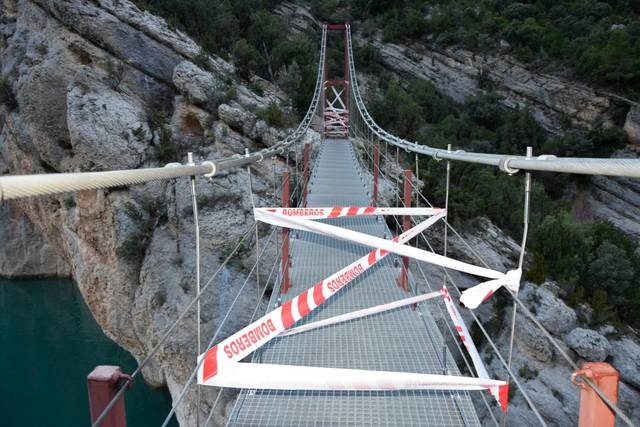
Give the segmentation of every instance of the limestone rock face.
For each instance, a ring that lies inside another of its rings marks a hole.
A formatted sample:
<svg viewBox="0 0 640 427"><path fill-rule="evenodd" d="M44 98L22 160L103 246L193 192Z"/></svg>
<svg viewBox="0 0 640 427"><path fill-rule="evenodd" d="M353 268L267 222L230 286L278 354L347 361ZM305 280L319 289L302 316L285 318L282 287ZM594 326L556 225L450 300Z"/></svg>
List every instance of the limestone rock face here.
<svg viewBox="0 0 640 427"><path fill-rule="evenodd" d="M0 277L17 277L21 278L36 277L55 277L68 276L71 272L69 264L59 256L55 248L51 247L39 231L19 209L12 208L12 204L2 204L0 208L0 239L3 243L0 249Z"/></svg>
<svg viewBox="0 0 640 427"><path fill-rule="evenodd" d="M210 98L210 94L216 90L220 90L223 86L222 82L218 81L213 74L202 69L189 61L183 61L174 68L173 81L179 91L187 95L192 102L203 104L207 102Z"/></svg>
<svg viewBox="0 0 640 427"><path fill-rule="evenodd" d="M612 124L612 103L610 99L597 93L587 86L552 75L532 72L516 60L507 56L479 55L463 49L451 48L439 51L397 45L383 42L377 38L369 41L378 50L382 60L387 67L401 74L429 80L443 93L459 101L463 101L468 97L481 93L480 82L480 74L490 79L498 94L503 97L503 104L510 108L530 108L534 116L546 130L556 133L563 129L563 121L570 120L573 125L590 127L600 120L607 124Z"/></svg>
<svg viewBox="0 0 640 427"><path fill-rule="evenodd" d="M597 332L592 330L581 328L576 328L567 335L566 340L567 345L575 351L583 358L588 361L600 362L605 360L611 349L609 342L606 338Z"/></svg>
<svg viewBox="0 0 640 427"><path fill-rule="evenodd" d="M519 297L540 322L547 319L543 324L563 351L573 359L602 360L610 355L613 366L621 373L619 404L632 419L637 419L637 409L639 398L637 373L640 368L640 347L635 339L629 337L610 341L603 335L582 325L578 326L574 310L556 298L549 283L538 287L525 281L521 286ZM515 326L515 344L513 348L512 369L543 418L551 425L574 425L578 417L580 391L570 380L572 369L551 343L522 311L518 309ZM510 400L507 425L538 425L539 423L520 394L516 392ZM488 329L502 356L508 355L512 311L510 303L501 318L499 330ZM505 378L506 371L492 350L485 343L480 349L491 376L495 378ZM495 311L477 311L486 327L486 322L495 318ZM489 415L480 410L480 417L489 423ZM550 311L557 311L553 322L548 322ZM559 327L561 318L570 327ZM601 329L603 333L610 328L606 327ZM511 387L516 387L512 380Z"/></svg>
<svg viewBox="0 0 640 427"><path fill-rule="evenodd" d="M640 240L640 179L597 176L591 178L592 185L587 194L587 214L591 217L609 222L629 234ZM627 158L634 159L639 155L630 151L617 151L613 157L623 159Z"/></svg>
<svg viewBox="0 0 640 427"><path fill-rule="evenodd" d="M141 135L151 135L147 121L143 104L138 98L112 90L91 75L91 70L84 67L76 73L76 78L69 84L67 96L67 125L69 133L69 143L74 155L75 165L83 170L89 170L95 167L99 169L110 169L114 164L123 169L132 169L140 165L145 158L145 153L149 147L148 137L136 136L134 132L141 132Z"/></svg>
<svg viewBox="0 0 640 427"><path fill-rule="evenodd" d="M611 350L614 367L620 371L621 379L637 389L640 389L640 377L638 373L640 370L640 346L637 341L627 338L623 338L623 339L611 341Z"/></svg>
<svg viewBox="0 0 640 427"><path fill-rule="evenodd" d="M163 20L141 11L130 1L6 1L0 3L0 75L8 77L19 107L11 111L0 105L0 173L16 174L102 170L161 166L172 161L186 162L186 152L193 152L197 162L257 150L278 140L284 133L262 123L248 110L283 101L281 92L267 85L260 96L238 82L237 99L228 101L237 111L226 125L208 101L209 94L220 96L221 82L237 82L233 66L220 58L208 57L208 71L194 65L195 58L202 59L198 45L180 32L171 31ZM18 201L0 206L0 276L23 276L36 275L72 276L98 323L105 333L141 361L196 294L194 228L189 179L180 179L102 191L90 191ZM248 192L249 180L246 170L222 172L214 181L197 179L201 237L202 287L210 283L202 298L202 333L211 338L242 287L242 291L220 337L245 326L259 301L255 278L245 274L255 261L252 207ZM192 371L197 354L195 334L195 310L190 312L142 374L153 385L167 385L175 398ZM273 194L273 174L282 171L283 159L266 159L253 167L252 189L255 205L271 206L280 204ZM192 388L176 412L181 425L195 425L196 397ZM275 261L274 234L260 229L261 264L271 266ZM202 397L201 411L208 411L218 392L208 388ZM227 393L219 405L214 419L221 420L234 393ZM242 256L222 267L222 261L240 242Z"/></svg>
<svg viewBox="0 0 640 427"><path fill-rule="evenodd" d="M574 310L569 307L547 287L543 286L534 289L530 287L526 288L523 292L523 297L531 301L535 302L536 312L536 317L548 331L556 335L560 335L571 330L576 326L577 316Z"/></svg>
<svg viewBox="0 0 640 427"><path fill-rule="evenodd" d="M628 136L630 141L635 144L640 146L640 106L635 103L630 109L626 117L624 125L624 129Z"/></svg>

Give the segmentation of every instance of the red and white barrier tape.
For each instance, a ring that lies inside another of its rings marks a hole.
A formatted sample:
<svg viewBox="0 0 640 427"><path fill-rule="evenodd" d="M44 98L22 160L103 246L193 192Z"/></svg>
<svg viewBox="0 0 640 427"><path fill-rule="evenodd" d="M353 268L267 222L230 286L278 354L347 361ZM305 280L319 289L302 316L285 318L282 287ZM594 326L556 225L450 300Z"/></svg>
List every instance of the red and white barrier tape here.
<svg viewBox="0 0 640 427"><path fill-rule="evenodd" d="M264 364L238 363L242 359L274 338L305 316L392 251L406 256L404 248L416 249L402 245L445 216L445 210L422 208L339 208L307 208L316 212L297 212L282 208L263 208L253 210L257 220L276 225L324 234L376 247L365 256L320 282L211 348L199 357L200 365L197 376L199 384L224 387L263 389L346 390L390 390L401 389L478 390L487 389L495 396L502 408L506 411L508 386L505 382L490 379L426 374ZM431 215L431 217L398 236L391 241L309 220L345 216L372 215L413 215ZM464 268L472 267L485 273L480 276L503 278L504 274L436 255L453 265L464 264ZM422 250L426 255L434 255Z"/></svg>
<svg viewBox="0 0 640 427"><path fill-rule="evenodd" d="M382 207L313 207L309 208L256 208L256 210L263 211L267 211L281 216L292 217L298 217L311 220L317 219L362 216L394 215L431 216L445 212L445 210L440 208L404 208Z"/></svg>
<svg viewBox="0 0 640 427"><path fill-rule="evenodd" d="M343 391L354 390L364 391L415 390L487 390L496 398L503 409L507 407L508 387L504 381L471 377L429 374L318 367L252 363L228 363L221 371L216 378L217 385L234 388L291 390L336 390Z"/></svg>
<svg viewBox="0 0 640 427"><path fill-rule="evenodd" d="M211 379L217 375L219 362L226 361L237 362L256 350L309 313L389 253L376 248L363 257L333 274L229 337L207 351L204 355L205 359L198 372L198 382L207 385L220 385L211 383ZM394 239L394 241L405 242L416 236L445 215L440 213L422 222Z"/></svg>
<svg viewBox="0 0 640 427"><path fill-rule="evenodd" d="M360 318L411 305L442 296L441 291L438 291L412 297L355 311L336 316L322 320L305 324L300 326L283 331L279 336L287 336L303 332Z"/></svg>
<svg viewBox="0 0 640 427"><path fill-rule="evenodd" d="M475 286L465 291L460 301L468 308L476 308L499 288L505 286L517 292L520 282L521 270L514 270L504 273L486 268L477 266L417 248L363 233L311 220L325 218L336 218L342 216L377 215L445 215L446 211L441 209L427 208L390 208L356 207L342 208L255 208L254 212L256 220L282 227L311 232L374 247L436 265L478 276L493 279Z"/></svg>

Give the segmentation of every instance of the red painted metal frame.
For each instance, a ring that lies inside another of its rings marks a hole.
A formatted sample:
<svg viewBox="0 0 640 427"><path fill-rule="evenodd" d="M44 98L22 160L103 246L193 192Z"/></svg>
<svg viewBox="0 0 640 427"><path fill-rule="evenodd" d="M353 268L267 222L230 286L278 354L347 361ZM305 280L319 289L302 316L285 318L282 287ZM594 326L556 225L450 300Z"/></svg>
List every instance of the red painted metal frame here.
<svg viewBox="0 0 640 427"><path fill-rule="evenodd" d="M282 249L281 266L282 275L281 282L281 293L285 295L291 287L289 275L289 228L283 228L282 231L283 245ZM282 207L289 207L290 183L289 171L285 170L282 175Z"/></svg>
<svg viewBox="0 0 640 427"><path fill-rule="evenodd" d="M379 160L380 158L379 145L375 143L374 147L374 151L373 178L373 187L372 206L377 206L378 200L378 189L379 167Z"/></svg>
<svg viewBox="0 0 640 427"><path fill-rule="evenodd" d="M130 376L123 373L120 367L108 365L97 366L87 377L87 383L91 423L94 423L101 414L120 389L122 382L127 379L131 380ZM124 397L121 397L115 404L101 424L102 427L126 427L126 414Z"/></svg>
<svg viewBox="0 0 640 427"><path fill-rule="evenodd" d="M325 72L323 78L323 133L324 137L345 138L349 138L349 68L348 61L347 40L346 23L342 24L327 24L327 31L342 31L344 35L344 66L343 79L335 80L328 80L327 71L329 67L325 67ZM334 88L342 89L342 95L340 99L340 108L334 107L337 100L335 97L330 102L329 97ZM326 62L326 49L325 51L325 64ZM345 108L341 108L343 104Z"/></svg>
<svg viewBox="0 0 640 427"><path fill-rule="evenodd" d="M395 280L400 288L407 292L409 291L408 282L408 277L409 257L402 257L402 267L400 276ZM408 170L404 170L404 203L405 207L411 207L411 199L412 189L411 187L412 171ZM403 218L403 231L407 231L411 228L410 217L405 215Z"/></svg>
<svg viewBox="0 0 640 427"><path fill-rule="evenodd" d="M609 399L613 404L617 404L618 397L619 377L618 371L609 364L602 362L588 362L583 365L582 369L576 371L572 377L572 381L581 388L579 416L579 427L614 427L615 423L615 414L604 402L592 388L583 382L576 381L576 377L583 377L590 378L596 385Z"/></svg>

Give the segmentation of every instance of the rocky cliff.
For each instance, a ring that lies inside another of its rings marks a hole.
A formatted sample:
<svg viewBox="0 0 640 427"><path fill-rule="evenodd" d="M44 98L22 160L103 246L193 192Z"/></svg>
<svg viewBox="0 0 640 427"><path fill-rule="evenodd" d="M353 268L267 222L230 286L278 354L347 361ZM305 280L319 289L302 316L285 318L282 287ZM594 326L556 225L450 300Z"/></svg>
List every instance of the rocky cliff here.
<svg viewBox="0 0 640 427"><path fill-rule="evenodd" d="M0 106L0 173L30 173L102 170L159 165L175 160L182 161L190 150L200 159L220 157L272 144L283 134L256 117L255 109L285 99L278 89L257 78L252 85L263 88L259 95L235 76L233 65L219 58L203 56L196 42L125 0L63 1L30 0L2 0L0 12L0 73L8 82L17 104ZM72 275L102 329L140 361L194 296L194 232L188 179L22 201L0 206L0 275ZM444 92L459 100L478 90L478 73L486 66L495 71L491 78L511 106L528 104L549 130L556 131L567 116L578 125L588 126L598 120L612 121L612 100L580 85L569 85L555 77L542 78L509 61L475 56L466 51L424 52L419 48L380 44L383 59L391 69L432 80ZM594 331L557 297L553 285L537 288L526 284L522 296L545 321L545 325L578 358L609 358L623 374L622 400L629 413L640 408L635 375L640 368L640 346L631 338L621 338L611 329ZM246 171L225 172L213 181L198 180L204 282L218 269L225 254L252 223ZM559 425L575 418L577 391L568 382L570 372L527 320L518 315L518 331L522 331L513 364L548 420L556 419ZM191 312L143 375L154 385L167 385L174 398L195 365L195 314ZM224 268L203 299L203 335L208 342L244 279L246 268L256 257L248 244L241 258ZM518 246L491 223L480 222L481 233L467 236L478 251L489 254L491 266L502 269L512 266ZM282 159L267 159L253 169L253 189L256 205L278 204L272 193L273 166L277 173L283 168ZM224 335L244 325L256 302L255 282L250 278L251 292L244 293ZM313 18L305 9L286 3L278 10L290 16L297 29L304 29ZM195 394L193 389L177 413L182 426L195 424ZM484 321L506 326L510 312L490 305L478 313ZM531 424L534 420L520 396L513 399L511 416ZM625 183L604 181L599 201ZM502 375L486 344L481 349L495 375ZM502 351L507 346L506 328L495 330ZM216 395L207 389L202 407L205 412ZM226 400L216 413L216 422L224 421ZM460 244L451 247L462 259L467 250ZM267 253L264 263L270 265L276 254ZM474 282L459 278L466 287Z"/></svg>
<svg viewBox="0 0 640 427"><path fill-rule="evenodd" d="M284 99L280 90L257 78L250 86L262 88L258 95L235 76L233 66L219 58L202 55L197 44L180 32L170 29L164 21L122 0L81 1L3 0L0 4L0 72L17 101L0 105L0 173L12 174L108 170L154 166L173 161L185 161L189 150L199 159L213 159L273 144L284 134L256 117L256 109ZM24 200L3 205L0 211L0 272L1 276L50 275L72 275L102 329L140 361L195 295L194 227L188 178L133 187ZM203 285L253 221L246 169L223 174L212 181L198 179L202 249ZM191 313L169 340L149 368L143 371L146 380L158 386L166 384L174 398L195 364L195 313ZM241 257L224 268L202 300L203 339L207 343L245 278L246 267L256 260L249 241ZM261 205L274 205L272 178L284 167L282 159L267 159L253 168L254 203ZM257 290L244 293L224 335L245 324L257 301ZM177 414L182 425L194 425L195 392L191 392ZM203 412L215 398L214 391L206 390ZM267 251L263 265L270 265L276 255ZM216 419L221 420L226 406L219 404Z"/></svg>
<svg viewBox="0 0 640 427"><path fill-rule="evenodd" d="M416 78L429 80L442 93L460 102L490 87L501 96L503 104L509 108L529 108L538 122L550 133L560 133L569 126L589 128L600 124L624 126L632 142L640 145L640 115L637 103L616 95L600 91L562 76L535 71L521 63L507 53L495 54L479 54L460 48L436 49L420 43L393 44L383 42L380 34L365 38L354 25L354 38L356 42L369 44L375 48L382 64L402 79ZM286 17L297 30L302 31L318 22L305 6L285 1L276 11Z"/></svg>

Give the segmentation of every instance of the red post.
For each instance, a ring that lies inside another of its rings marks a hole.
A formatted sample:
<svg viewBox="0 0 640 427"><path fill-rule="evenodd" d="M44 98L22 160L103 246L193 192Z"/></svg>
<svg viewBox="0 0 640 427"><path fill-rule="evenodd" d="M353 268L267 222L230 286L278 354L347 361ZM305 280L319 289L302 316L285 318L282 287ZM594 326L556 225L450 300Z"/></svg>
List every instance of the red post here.
<svg viewBox="0 0 640 427"><path fill-rule="evenodd" d="M309 143L305 143L303 150L303 180L304 178L303 185L303 206L306 207L307 205L308 183L309 179L309 173L310 151L310 147Z"/></svg>
<svg viewBox="0 0 640 427"><path fill-rule="evenodd" d="M575 372L572 376L572 382L581 388L580 406L579 415L579 427L614 427L615 423L615 414L604 402L592 388L575 377L585 377L591 379L596 385L609 399L612 403L617 404L619 379L619 372L608 363L600 362L588 362L583 365L582 369Z"/></svg>
<svg viewBox="0 0 640 427"><path fill-rule="evenodd" d="M94 423L109 403L120 389L123 380L132 378L128 375L124 374L119 366L114 366L102 365L95 368L88 376L87 381L91 422ZM124 396L122 396L111 409L101 425L104 427L126 427L126 417Z"/></svg>
<svg viewBox="0 0 640 427"><path fill-rule="evenodd" d="M373 195L372 206L377 206L378 196L378 189L379 167L379 159L380 155L379 150L379 145L375 143L374 148L374 153L373 176Z"/></svg>
<svg viewBox="0 0 640 427"><path fill-rule="evenodd" d="M282 228L282 234L283 242L281 263L282 271L281 293L284 294L289 290L291 286L289 278L289 228ZM289 170L284 170L282 177L282 207L288 207L289 203L289 185L290 187Z"/></svg>
<svg viewBox="0 0 640 427"><path fill-rule="evenodd" d="M411 184L412 172L409 170L404 170L404 203L405 207L411 207ZM408 282L408 271L409 261L408 257L403 257L402 260L403 262L401 274L396 281L399 286L405 291L408 292L409 291ZM409 216L405 215L403 218L403 231L408 231L411 227L410 220Z"/></svg>
<svg viewBox="0 0 640 427"><path fill-rule="evenodd" d="M346 23L344 29L344 79L346 91L345 101L345 105L347 110L349 109L349 102L350 98L349 93L350 71L349 67L348 48L347 38Z"/></svg>

